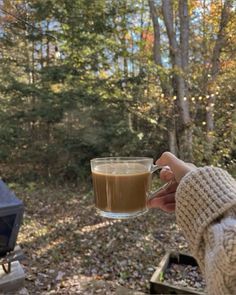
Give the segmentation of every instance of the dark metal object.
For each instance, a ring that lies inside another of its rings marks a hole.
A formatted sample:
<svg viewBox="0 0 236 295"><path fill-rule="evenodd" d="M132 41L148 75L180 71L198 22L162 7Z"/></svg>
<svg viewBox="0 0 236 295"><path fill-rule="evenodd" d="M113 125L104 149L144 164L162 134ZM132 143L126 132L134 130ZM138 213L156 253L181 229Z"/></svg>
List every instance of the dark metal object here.
<svg viewBox="0 0 236 295"><path fill-rule="evenodd" d="M19 230L23 217L23 211L24 209L23 202L16 197L15 195L7 186L1 179L0 181L0 258L3 257L8 253L14 250Z"/></svg>

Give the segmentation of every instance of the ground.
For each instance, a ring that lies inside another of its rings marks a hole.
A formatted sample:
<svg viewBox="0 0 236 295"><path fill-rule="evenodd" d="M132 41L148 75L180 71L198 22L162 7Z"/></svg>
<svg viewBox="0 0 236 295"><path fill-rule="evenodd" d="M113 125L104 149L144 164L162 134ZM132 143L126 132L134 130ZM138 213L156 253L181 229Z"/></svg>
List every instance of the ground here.
<svg viewBox="0 0 236 295"><path fill-rule="evenodd" d="M93 193L81 188L57 187L51 187L31 184L24 187L12 186L12 189L20 199L24 200L25 208L24 221L21 227L17 242L22 248L25 254L25 259L21 262L26 274L26 280L25 284L29 294L89 294L123 294L124 287L145 293L149 293L149 281L155 269L166 252L172 249L183 252L188 252L187 244L180 230L176 224L174 214L168 214L156 209L149 210L145 215L129 220L108 220L97 215L93 203Z"/></svg>

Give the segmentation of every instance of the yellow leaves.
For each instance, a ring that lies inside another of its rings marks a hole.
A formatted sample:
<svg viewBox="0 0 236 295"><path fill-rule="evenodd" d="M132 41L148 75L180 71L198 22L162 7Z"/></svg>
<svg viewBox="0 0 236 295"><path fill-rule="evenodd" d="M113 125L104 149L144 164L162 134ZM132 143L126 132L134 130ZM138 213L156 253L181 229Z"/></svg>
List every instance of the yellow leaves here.
<svg viewBox="0 0 236 295"><path fill-rule="evenodd" d="M215 136L215 132L213 131L209 131L207 134L207 135L209 138L213 138Z"/></svg>
<svg viewBox="0 0 236 295"><path fill-rule="evenodd" d="M103 70L102 69L99 73L100 78L103 79L107 79L109 76L107 72Z"/></svg>
<svg viewBox="0 0 236 295"><path fill-rule="evenodd" d="M228 59L230 60L225 60L221 62L221 69L225 71L226 70L234 69L236 66L236 60L232 59Z"/></svg>
<svg viewBox="0 0 236 295"><path fill-rule="evenodd" d="M63 89L63 84L59 83L54 83L56 84L52 84L51 87L52 92L56 93L60 93Z"/></svg>
<svg viewBox="0 0 236 295"><path fill-rule="evenodd" d="M25 230L26 231L21 231L19 235L19 240L21 241L26 240L29 242L33 242L37 239L47 234L49 230L47 226L43 225L35 219L30 219L27 217L25 217L23 226Z"/></svg>
<svg viewBox="0 0 236 295"><path fill-rule="evenodd" d="M216 1L211 1L210 6L210 12L213 17L216 16L214 17L219 17L221 13L222 7L222 1L220 0L214 0Z"/></svg>
<svg viewBox="0 0 236 295"><path fill-rule="evenodd" d="M192 15L192 13L195 12L193 11L202 7L202 1L200 0L191 0L189 4L189 14Z"/></svg>
<svg viewBox="0 0 236 295"><path fill-rule="evenodd" d="M154 125L157 125L157 121L150 117L151 118L147 118L147 119L149 122L150 123Z"/></svg>
<svg viewBox="0 0 236 295"><path fill-rule="evenodd" d="M152 106L150 104L146 103L147 104L143 104L139 106L138 105L138 109L139 111L144 113L149 111L150 110Z"/></svg>

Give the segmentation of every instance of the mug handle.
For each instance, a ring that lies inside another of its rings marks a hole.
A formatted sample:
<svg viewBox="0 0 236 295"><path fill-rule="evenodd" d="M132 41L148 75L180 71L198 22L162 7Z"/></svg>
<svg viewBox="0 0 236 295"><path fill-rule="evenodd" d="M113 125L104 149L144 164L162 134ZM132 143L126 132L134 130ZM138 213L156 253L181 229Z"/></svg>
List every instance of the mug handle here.
<svg viewBox="0 0 236 295"><path fill-rule="evenodd" d="M150 195L148 199L149 200L153 199L158 192L165 189L169 187L173 182L171 179L170 181L166 183L162 186L156 190L154 192L150 193ZM151 168L151 173L154 173L155 171L163 169L163 168L167 166L163 166L155 165L153 164Z"/></svg>

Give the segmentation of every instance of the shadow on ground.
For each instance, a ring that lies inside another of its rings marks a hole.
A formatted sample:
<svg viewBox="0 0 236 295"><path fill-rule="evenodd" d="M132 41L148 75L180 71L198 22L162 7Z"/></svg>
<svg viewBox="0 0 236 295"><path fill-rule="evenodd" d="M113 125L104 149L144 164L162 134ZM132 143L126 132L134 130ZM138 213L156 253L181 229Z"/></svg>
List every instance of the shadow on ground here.
<svg viewBox="0 0 236 295"><path fill-rule="evenodd" d="M127 288L148 293L149 289L149 281L155 269L166 251L173 249L185 252L188 250L186 242L176 224L174 215L166 214L158 210L151 210L146 214L137 218L123 221L119 220L110 220L102 218L97 215L93 206L93 197L91 192L79 192L70 188L38 188L28 189L17 188L14 190L18 197L25 202L25 212L24 221L19 234L18 241L26 254L26 258L22 263L26 272L26 286L30 294L117 294L117 290L123 286Z"/></svg>

